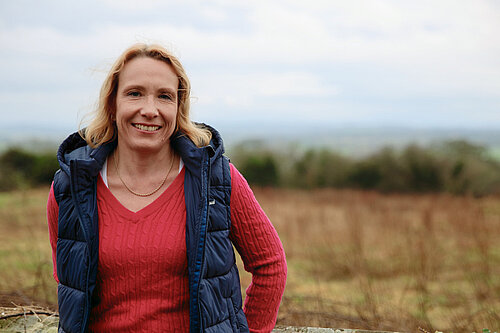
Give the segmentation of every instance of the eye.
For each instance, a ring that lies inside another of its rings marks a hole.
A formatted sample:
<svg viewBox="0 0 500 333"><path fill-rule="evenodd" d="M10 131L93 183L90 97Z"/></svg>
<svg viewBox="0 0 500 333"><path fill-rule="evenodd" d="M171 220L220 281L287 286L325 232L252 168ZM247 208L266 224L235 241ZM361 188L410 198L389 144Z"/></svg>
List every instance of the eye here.
<svg viewBox="0 0 500 333"><path fill-rule="evenodd" d="M173 100L173 96L170 94L162 93L164 94L160 94L159 97L161 99L169 100Z"/></svg>
<svg viewBox="0 0 500 333"><path fill-rule="evenodd" d="M139 97L141 96L140 92L136 91L131 91L127 93L127 96L135 97Z"/></svg>

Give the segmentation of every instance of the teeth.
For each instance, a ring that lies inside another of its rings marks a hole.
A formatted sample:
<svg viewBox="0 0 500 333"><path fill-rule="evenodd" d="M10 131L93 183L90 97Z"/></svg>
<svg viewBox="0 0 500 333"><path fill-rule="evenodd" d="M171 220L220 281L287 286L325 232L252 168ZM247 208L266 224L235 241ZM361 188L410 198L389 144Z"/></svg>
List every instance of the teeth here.
<svg viewBox="0 0 500 333"><path fill-rule="evenodd" d="M138 124L134 124L133 126L141 130L146 131L155 131L159 129L161 127L159 126L150 126Z"/></svg>

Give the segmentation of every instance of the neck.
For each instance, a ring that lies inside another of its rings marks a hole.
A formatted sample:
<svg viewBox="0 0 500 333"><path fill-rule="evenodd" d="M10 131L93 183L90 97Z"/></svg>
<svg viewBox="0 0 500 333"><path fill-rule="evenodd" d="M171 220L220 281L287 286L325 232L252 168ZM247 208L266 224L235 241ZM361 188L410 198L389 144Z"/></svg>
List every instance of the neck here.
<svg viewBox="0 0 500 333"><path fill-rule="evenodd" d="M173 181L176 177L180 159L170 147L161 151L157 152L138 153L134 150L130 150L125 146L119 144L114 152L108 159L108 173L107 171L109 189L124 206L135 211L144 207L158 197Z"/></svg>
<svg viewBox="0 0 500 333"><path fill-rule="evenodd" d="M132 177L145 176L164 175L171 164L178 165L178 158L174 151L169 145L165 145L165 148L155 152L148 151L144 152L140 152L122 147L121 147L119 143L116 149L112 156L116 161L121 172L126 175L131 175Z"/></svg>

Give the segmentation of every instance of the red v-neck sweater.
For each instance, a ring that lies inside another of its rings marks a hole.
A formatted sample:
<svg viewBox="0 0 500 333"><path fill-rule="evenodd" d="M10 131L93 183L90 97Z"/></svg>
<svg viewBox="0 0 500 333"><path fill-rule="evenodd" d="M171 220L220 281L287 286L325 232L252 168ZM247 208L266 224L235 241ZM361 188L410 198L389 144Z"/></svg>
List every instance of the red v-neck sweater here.
<svg viewBox="0 0 500 333"><path fill-rule="evenodd" d="M96 303L92 310L89 329L95 332L189 332L189 294L185 234L184 167L173 182L154 202L137 212L130 211L117 200L99 177L97 188L97 196L99 220L99 254ZM232 190L231 195L231 224L230 238L241 256L246 270L252 273L252 282L246 291L244 309L251 332L270 332L274 326L286 279L286 262L282 245L274 228L256 200L245 179L231 163ZM47 211L54 269L54 278L58 281L56 270L56 257L58 206L51 187L48 200Z"/></svg>

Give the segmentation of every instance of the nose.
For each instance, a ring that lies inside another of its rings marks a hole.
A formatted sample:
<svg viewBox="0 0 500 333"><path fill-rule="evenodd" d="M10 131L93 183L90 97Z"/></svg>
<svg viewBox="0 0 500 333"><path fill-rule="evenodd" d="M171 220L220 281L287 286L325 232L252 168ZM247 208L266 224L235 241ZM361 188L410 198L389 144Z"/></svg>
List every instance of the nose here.
<svg viewBox="0 0 500 333"><path fill-rule="evenodd" d="M145 117L149 119L151 119L157 117L159 113L158 109L155 103L154 98L150 97L148 97L145 101L145 102L141 109L140 114Z"/></svg>

